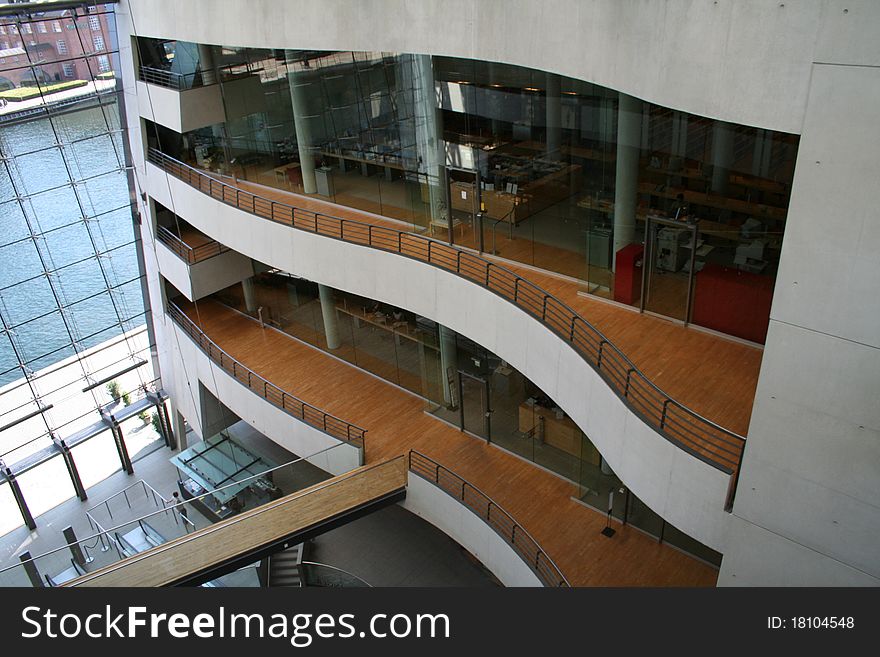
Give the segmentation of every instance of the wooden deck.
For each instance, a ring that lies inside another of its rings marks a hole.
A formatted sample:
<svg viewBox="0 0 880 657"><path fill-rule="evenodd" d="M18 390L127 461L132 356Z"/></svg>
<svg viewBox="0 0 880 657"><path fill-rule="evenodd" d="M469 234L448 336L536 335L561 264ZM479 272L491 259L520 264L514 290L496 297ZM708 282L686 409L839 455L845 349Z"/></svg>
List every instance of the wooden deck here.
<svg viewBox="0 0 880 657"><path fill-rule="evenodd" d="M650 315L642 315L634 310L580 294L581 286L576 282L548 272L538 272L531 268L502 262L503 266L541 287L567 304L618 346L649 379L677 401L724 428L744 436L747 432L763 353L760 348ZM409 225L315 198L256 184L223 177L222 181L263 197L334 216L389 227L399 230L409 230ZM554 247L545 247L554 251L547 256L569 258ZM203 172L219 179L215 173Z"/></svg>
<svg viewBox="0 0 880 657"><path fill-rule="evenodd" d="M718 571L629 527L617 526L618 532L611 540L599 534L606 522L603 515L573 500L577 487L496 447L467 435L424 412L424 401L356 368L273 329L262 329L256 322L210 299L180 306L223 349L274 384L305 401L368 430L365 450L367 463L375 463L415 449L440 462L488 494L531 533L574 586L714 586Z"/></svg>

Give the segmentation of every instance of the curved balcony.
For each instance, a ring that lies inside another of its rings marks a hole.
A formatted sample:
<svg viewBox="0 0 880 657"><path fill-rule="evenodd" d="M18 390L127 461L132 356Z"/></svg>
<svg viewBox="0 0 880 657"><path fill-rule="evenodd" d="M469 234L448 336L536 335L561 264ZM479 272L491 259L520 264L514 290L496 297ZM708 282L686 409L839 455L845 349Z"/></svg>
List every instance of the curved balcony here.
<svg viewBox="0 0 880 657"><path fill-rule="evenodd" d="M718 571L630 526L616 525L619 534L611 541L600 535L606 517L572 498L577 489L572 483L511 453L476 439L425 412L423 399L278 330L263 326L257 321L210 298L194 304L181 304L180 308L206 340L222 349L224 362L239 362L237 380L224 370L229 386L219 380L217 397L237 413L240 405L236 392L274 411L262 398L262 385L245 383L245 368L267 382L267 388L294 391L299 400L368 429L366 463L372 464L416 450L440 466L439 487L420 477L411 477L406 508L428 520L477 555L502 581L515 585L538 585L541 581L531 565L536 558L549 576L551 559L572 586L713 586ZM205 356L183 333L176 321L171 322L181 342L193 345L181 351L182 366L174 369L203 373ZM492 502L491 512L485 499L469 489L465 493L466 506L461 503L462 480L482 491ZM496 507L502 507L523 531L509 527ZM302 424L285 415L287 432ZM266 418L260 416L253 424L272 438L275 434L257 425ZM536 544L546 556L537 556Z"/></svg>
<svg viewBox="0 0 880 657"><path fill-rule="evenodd" d="M471 252L395 228L336 217L283 203L220 181L154 150L150 152L150 161L168 174L202 193L272 225L291 227L300 231L391 254L441 270L470 285L476 285L532 319L579 356L602 383L602 390L592 384L592 378L575 371L563 376L544 359L540 375L512 353L509 358L503 346L539 336L525 325L522 333L513 330L513 338L496 336L493 326L479 328L491 331L491 338L469 335L489 348L495 342L494 351L525 372L552 396L559 380L576 381L580 387L567 385L554 397L595 441L613 468L628 482L639 497L683 530L717 549L724 545L725 521L707 518L731 504L744 438L695 412L659 388L599 330L555 296L499 264ZM292 242L272 227L264 245L243 233L241 224L234 234L213 235L256 258L295 270L302 260L283 264L272 259L292 259L281 250ZM190 220L209 233L220 224L203 220L203 216L216 215L209 204L193 199L180 205L192 207ZM719 492L720 479L653 444L660 435L677 450L724 476L726 492ZM373 287L350 290L368 296L377 294L375 261L360 270L358 284L368 270ZM386 300L411 308L418 290ZM411 288L425 276L410 266L410 273L399 275ZM519 320L507 310L486 311L487 322L503 313L512 326ZM639 428L616 410L612 397L649 432ZM350 251L350 271L363 263L358 251ZM309 257L328 249L310 241ZM593 408L608 406L600 416L586 410L592 400ZM570 362L558 360L561 369L569 370ZM432 310L410 308L432 317ZM459 284L444 283L444 292ZM620 451L624 440L630 441L626 451ZM388 262L391 269L405 266ZM585 396L577 401L577 389ZM459 325L467 336L469 327ZM479 323L472 315L467 321ZM437 297L441 295L438 278Z"/></svg>
<svg viewBox="0 0 880 657"><path fill-rule="evenodd" d="M168 314L196 343L207 356L249 389L298 419L338 439L363 448L366 430L336 417L310 405L272 384L225 352L214 342L174 304L169 302L167 309Z"/></svg>
<svg viewBox="0 0 880 657"><path fill-rule="evenodd" d="M447 494L480 518L533 571L543 585L547 587L570 587L569 583L558 567L537 542L512 516L481 490L431 458L412 449L407 457L410 474L415 474ZM467 546L472 553L485 562L490 560L481 556L479 549L472 544L478 541L467 539L468 531L455 531L450 527L444 527L444 532L454 536L459 543ZM424 516L426 511L431 514L431 523L441 527L447 519L432 511L435 505L413 505L410 501L406 506L416 506L415 512ZM410 487L414 483L410 477Z"/></svg>
<svg viewBox="0 0 880 657"><path fill-rule="evenodd" d="M192 228L181 226L178 234L164 226L156 225L156 256L160 270L176 289L183 293L191 301L206 296L253 275L253 267L250 259L224 246Z"/></svg>

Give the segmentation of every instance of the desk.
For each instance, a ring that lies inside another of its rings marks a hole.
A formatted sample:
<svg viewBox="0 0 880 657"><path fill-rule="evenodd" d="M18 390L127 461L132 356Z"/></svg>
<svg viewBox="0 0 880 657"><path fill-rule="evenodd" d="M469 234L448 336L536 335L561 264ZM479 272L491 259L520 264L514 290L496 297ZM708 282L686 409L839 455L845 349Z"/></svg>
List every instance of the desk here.
<svg viewBox="0 0 880 657"><path fill-rule="evenodd" d="M386 179L391 180L392 176L391 171L396 170L403 172L412 171L401 163L401 159L397 156L384 156L373 158L369 158L361 156L345 154L342 152L319 151L319 154L325 158L332 158L338 160L341 172L346 172L346 162L352 162L360 165L361 174L365 176L369 176L369 165L384 167L385 171ZM414 167L417 166L414 162Z"/></svg>
<svg viewBox="0 0 880 657"><path fill-rule="evenodd" d="M429 224L432 236L438 229L449 231L448 221L442 218L432 218ZM455 229L460 227L459 236L463 238L465 222L464 222L457 218L453 217L452 222L452 230L455 231ZM453 204L454 208L455 204Z"/></svg>
<svg viewBox="0 0 880 657"><path fill-rule="evenodd" d="M722 196L713 196L706 193L693 191L682 188L657 185L650 183L639 183L639 193L675 200L678 194L682 194L685 201L689 203L724 210L728 210L758 217L762 217L784 221L787 213L787 208L773 206Z"/></svg>
<svg viewBox="0 0 880 657"><path fill-rule="evenodd" d="M381 329L391 332L395 337L395 341L399 345L399 338L402 337L415 342L424 344L426 347L437 350L437 345L432 342L428 342L423 339L425 334L415 326L404 320L397 320L392 316L384 315L383 318L377 318L375 313L368 313L363 309L359 312L356 310L350 309L345 305L336 304L336 310L350 316L356 321L361 321Z"/></svg>
<svg viewBox="0 0 880 657"><path fill-rule="evenodd" d="M301 168L299 163L290 163L273 169L276 183L289 188L293 184L301 184L302 180ZM295 176L297 180L293 180Z"/></svg>
<svg viewBox="0 0 880 657"><path fill-rule="evenodd" d="M495 220L502 220L516 224L523 220L527 215L523 197L505 192L493 190L481 190L481 200L485 207L484 217ZM475 210L474 204L475 184L466 182L455 181L450 184L450 192L453 209L470 214Z"/></svg>
<svg viewBox="0 0 880 657"><path fill-rule="evenodd" d="M574 422L569 417L565 416L558 418L555 411L536 404L531 404L526 401L519 405L519 429L521 433L527 434L534 429L534 438L545 444L556 448L582 459L581 439L582 433ZM543 418L543 435L541 435L541 423L539 418Z"/></svg>

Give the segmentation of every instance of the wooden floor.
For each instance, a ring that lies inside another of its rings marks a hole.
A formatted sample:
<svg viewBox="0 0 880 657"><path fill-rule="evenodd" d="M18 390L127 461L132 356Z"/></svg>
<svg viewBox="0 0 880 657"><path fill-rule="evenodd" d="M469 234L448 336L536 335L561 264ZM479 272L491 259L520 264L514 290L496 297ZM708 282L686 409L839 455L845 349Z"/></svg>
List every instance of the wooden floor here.
<svg viewBox="0 0 880 657"><path fill-rule="evenodd" d="M423 400L270 328L261 329L258 323L214 301L202 299L196 307L189 303L181 306L221 348L271 382L311 404L367 429L366 463L374 463L416 448L477 486L502 506L536 538L574 586L714 586L718 571L670 547L660 544L633 528L617 526L618 532L611 540L599 534L605 523L604 516L571 499L577 492L574 485L482 441L469 436L425 413Z"/></svg>
<svg viewBox="0 0 880 657"><path fill-rule="evenodd" d="M716 423L743 436L747 434L763 351L759 348L649 315L641 315L633 310L582 294L582 284L554 274L504 262L503 265L562 300L603 333L616 345L646 374L649 379L677 401ZM409 225L318 199L243 181L236 181L240 188L265 197L334 216L405 230ZM546 247L548 257L565 257L554 247ZM222 178L227 183L234 182L229 178ZM220 177L210 172L204 172L215 177Z"/></svg>

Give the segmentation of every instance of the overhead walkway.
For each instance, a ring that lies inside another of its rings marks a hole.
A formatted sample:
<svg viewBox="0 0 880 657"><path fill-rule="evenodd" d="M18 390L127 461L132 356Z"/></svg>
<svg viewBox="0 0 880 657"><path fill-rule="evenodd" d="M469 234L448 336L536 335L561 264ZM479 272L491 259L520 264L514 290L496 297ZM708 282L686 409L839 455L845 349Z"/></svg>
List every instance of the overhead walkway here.
<svg viewBox="0 0 880 657"><path fill-rule="evenodd" d="M132 587L152 587L201 584L212 580L271 554L403 499L405 495L407 476L407 462L403 455L360 468L299 491L191 534L157 546L99 570L69 581L65 586Z"/></svg>

